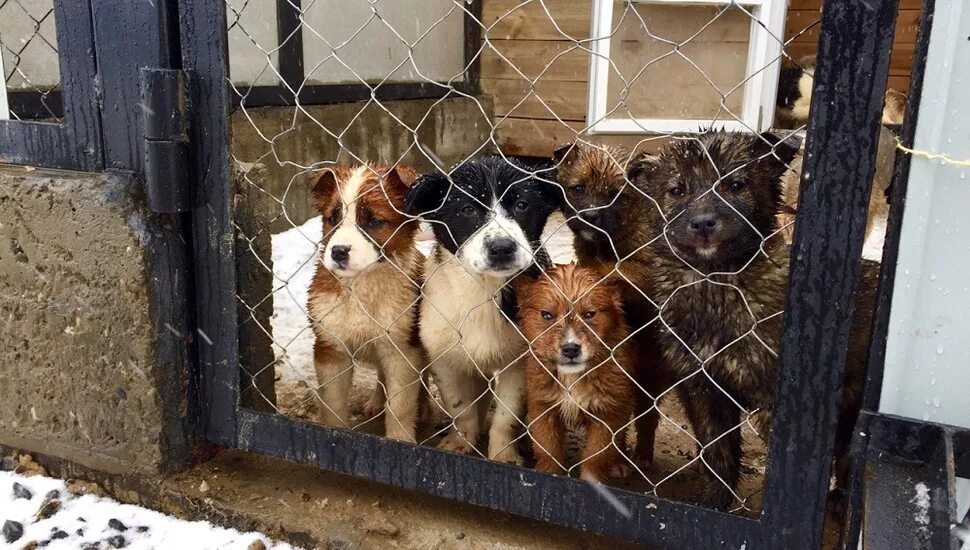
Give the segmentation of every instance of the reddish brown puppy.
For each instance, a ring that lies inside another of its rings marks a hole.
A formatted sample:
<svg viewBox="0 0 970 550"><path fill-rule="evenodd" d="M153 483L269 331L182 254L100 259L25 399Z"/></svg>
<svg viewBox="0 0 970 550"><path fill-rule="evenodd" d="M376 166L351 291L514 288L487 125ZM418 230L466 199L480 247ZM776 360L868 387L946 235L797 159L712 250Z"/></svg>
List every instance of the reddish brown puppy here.
<svg viewBox="0 0 970 550"><path fill-rule="evenodd" d="M565 471L564 437L567 428L586 427L586 440L580 463L581 479L603 482L608 477L620 475L625 468L620 448L624 440L624 429L631 420L634 408L633 383L630 373L636 362L634 347L627 342L630 332L624 317L620 290L597 270L570 264L552 269L535 280L523 282L518 289L521 328L531 347L526 366L527 418L538 470L559 473Z"/></svg>
<svg viewBox="0 0 970 550"><path fill-rule="evenodd" d="M367 164L350 168L337 166L323 171L313 178L313 194L323 221L323 240L316 272L309 289L308 310L315 337L314 356L319 388L320 407L319 423L337 427L350 427L347 397L351 387L353 368L362 361L377 365L380 382L365 412L371 415L385 409L386 436L414 442L421 373L427 362L414 337L419 290L419 253L415 246L414 236L419 224L404 213L404 198L416 175L410 168Z"/></svg>

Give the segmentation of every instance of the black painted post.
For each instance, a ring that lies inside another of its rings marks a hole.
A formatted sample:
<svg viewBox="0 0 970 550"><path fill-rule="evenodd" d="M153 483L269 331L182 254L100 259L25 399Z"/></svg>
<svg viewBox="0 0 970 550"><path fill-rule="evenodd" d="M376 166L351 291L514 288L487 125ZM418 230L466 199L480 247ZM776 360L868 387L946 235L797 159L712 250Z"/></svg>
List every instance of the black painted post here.
<svg viewBox="0 0 970 550"><path fill-rule="evenodd" d="M771 452L766 476L763 518L770 548L820 548L830 476L832 451L856 284L864 238L866 212L873 173L897 9L897 0L827 0L824 4L795 238L791 256L790 281L780 355L779 381L771 439Z"/></svg>
<svg viewBox="0 0 970 550"><path fill-rule="evenodd" d="M225 0L181 0L179 4L179 13L182 65L188 75L190 92L192 140L190 179L194 191L191 211L196 293L199 298L195 309L199 340L198 353L201 378L200 400L206 437L213 443L235 445L237 434L237 413L240 372L236 292L236 274L231 207L233 193L230 181L228 67Z"/></svg>
<svg viewBox="0 0 970 550"><path fill-rule="evenodd" d="M877 411L879 406L886 354L886 348L899 245L905 208L910 167L912 156L904 154L897 154L892 183L888 197L890 208L883 251L873 331L870 347L863 403L863 410ZM923 0L922 9L914 52L908 100L901 135L903 146L912 147L917 125L930 36L935 12L935 0ZM857 548L863 509L864 448L869 442L857 433L854 441L849 481L849 500L840 543L842 548Z"/></svg>
<svg viewBox="0 0 970 550"><path fill-rule="evenodd" d="M301 0L277 0L278 49L279 71L282 78L280 94L287 94L287 86L295 96L302 86L304 78L304 59Z"/></svg>
<svg viewBox="0 0 970 550"><path fill-rule="evenodd" d="M143 105L140 69L175 69L179 67L176 0L156 0L152 2L119 2L111 0L91 0L96 48L89 55L97 55L101 92L104 149L107 168L133 174L138 182L145 184L145 157L146 117L151 117L153 110ZM156 360L163 366L166 379L160 383L160 396L166 404L164 425L168 458L173 466L187 458L197 437L197 413L186 414L187 388L192 386L192 313L189 308L191 289L191 264L185 214L153 214L147 220L154 239L147 249L152 284L150 309ZM166 199L180 190L161 187L156 190ZM172 166L167 169L171 175L186 167ZM157 178L166 184L172 185L176 178ZM152 196L146 196L148 204L152 205Z"/></svg>

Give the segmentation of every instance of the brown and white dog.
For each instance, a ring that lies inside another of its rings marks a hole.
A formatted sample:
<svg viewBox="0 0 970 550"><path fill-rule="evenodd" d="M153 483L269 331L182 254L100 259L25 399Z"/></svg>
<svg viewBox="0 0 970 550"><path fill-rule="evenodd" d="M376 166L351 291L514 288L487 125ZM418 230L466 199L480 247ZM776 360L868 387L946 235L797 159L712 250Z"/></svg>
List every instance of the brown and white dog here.
<svg viewBox="0 0 970 550"><path fill-rule="evenodd" d="M322 171L311 180L317 208L323 219L322 251L309 289L308 310L315 337L314 358L319 387L317 393L321 401L318 422L333 427L349 427L348 395L351 388L354 367L360 360L377 365L380 382L367 408L373 411L382 409L386 393L388 405L385 414L386 436L398 440L414 442L422 371L427 361L417 341L415 327L419 293L420 253L415 246L416 221L404 213L405 197L417 174L407 167L392 167L369 163L355 167L335 166Z"/></svg>
<svg viewBox="0 0 970 550"><path fill-rule="evenodd" d="M606 280L599 270L570 264L556 267L537 279L518 285L521 330L530 341L531 353L526 364L527 415L537 469L558 474L565 470L564 437L567 428L586 427L586 442L581 456L580 469L582 479L599 482L622 475L626 470L620 448L624 443L624 428L631 420L635 404L632 374L637 358L623 310L620 288Z"/></svg>

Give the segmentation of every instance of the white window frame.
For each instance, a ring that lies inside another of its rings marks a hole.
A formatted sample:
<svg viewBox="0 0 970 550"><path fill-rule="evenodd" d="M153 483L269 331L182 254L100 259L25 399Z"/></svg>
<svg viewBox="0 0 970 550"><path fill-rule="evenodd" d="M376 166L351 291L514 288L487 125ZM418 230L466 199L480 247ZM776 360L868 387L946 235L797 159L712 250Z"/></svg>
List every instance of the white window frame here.
<svg viewBox="0 0 970 550"><path fill-rule="evenodd" d="M747 9L756 17L751 20L750 41L747 59L746 75L748 79L744 86L740 120L728 119L716 122L718 126L730 131L766 130L773 122L779 74L787 0L624 0L630 3L666 4L679 6L690 5L722 6L736 4ZM696 119L606 118L609 107L607 103L607 86L611 73L609 60L614 6L619 0L593 0L591 54L587 107L587 125L589 134L627 134L696 132L700 121Z"/></svg>

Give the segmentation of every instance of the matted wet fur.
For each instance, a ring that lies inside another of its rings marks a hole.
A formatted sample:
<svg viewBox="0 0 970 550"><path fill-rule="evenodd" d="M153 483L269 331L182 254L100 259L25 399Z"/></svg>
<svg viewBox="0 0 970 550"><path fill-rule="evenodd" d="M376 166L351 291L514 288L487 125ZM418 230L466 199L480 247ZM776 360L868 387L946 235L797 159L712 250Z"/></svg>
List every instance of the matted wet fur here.
<svg viewBox="0 0 970 550"><path fill-rule="evenodd" d="M657 342L657 307L648 300L642 290L646 283L649 248L645 245L660 234L652 234L642 220L656 212L656 206L645 194L630 183L625 174L629 154L624 148L598 146L578 142L557 147L553 156L557 166L557 178L564 191L563 212L574 235L574 247L579 264L608 273L620 284L628 326L633 330L638 360L635 375L639 388L634 392L637 408L635 459L642 467L653 461L654 439L659 419L655 399L670 388L671 380Z"/></svg>
<svg viewBox="0 0 970 550"><path fill-rule="evenodd" d="M752 135L710 131L695 138L672 142L657 155L643 155L632 167L629 175L636 185L659 202L663 214L645 218L652 232L664 232L665 238L651 244L645 289L654 301L663 305L661 313L666 327L660 342L668 365L682 381L678 386L694 433L702 447L703 464L712 476L704 501L724 509L734 502L741 466L741 425L753 418L742 417L741 410L758 411L753 420L759 434L767 443L777 379L777 360L788 281L790 248L778 234L772 234L781 197L780 178L798 148L772 134ZM845 455L858 410L879 264L864 261L857 295L836 445L836 457Z"/></svg>
<svg viewBox="0 0 970 550"><path fill-rule="evenodd" d="M624 427L630 420L634 410L632 371L636 361L635 348L628 339L630 332L624 317L620 289L609 281L599 270L568 264L548 271L534 280L523 278L517 289L520 308L519 325L531 344L525 367L528 423L537 469L555 474L566 471L564 443L567 428L585 428L585 443L580 459L581 479L602 482L611 477L620 477L627 470L621 450L624 440Z"/></svg>
<svg viewBox="0 0 970 550"><path fill-rule="evenodd" d="M333 427L349 427L348 398L354 366L361 360L377 365L379 382L364 414L374 414L383 409L386 397L385 428L387 437L414 442L422 371L427 363L415 336L416 311L419 298L420 252L416 249L414 238L419 223L403 213L406 193L417 175L411 168L369 164L354 167L336 166L322 171L311 179L316 206L323 220L323 238L314 276L308 290L308 311L315 338L314 359L318 380L319 422Z"/></svg>

